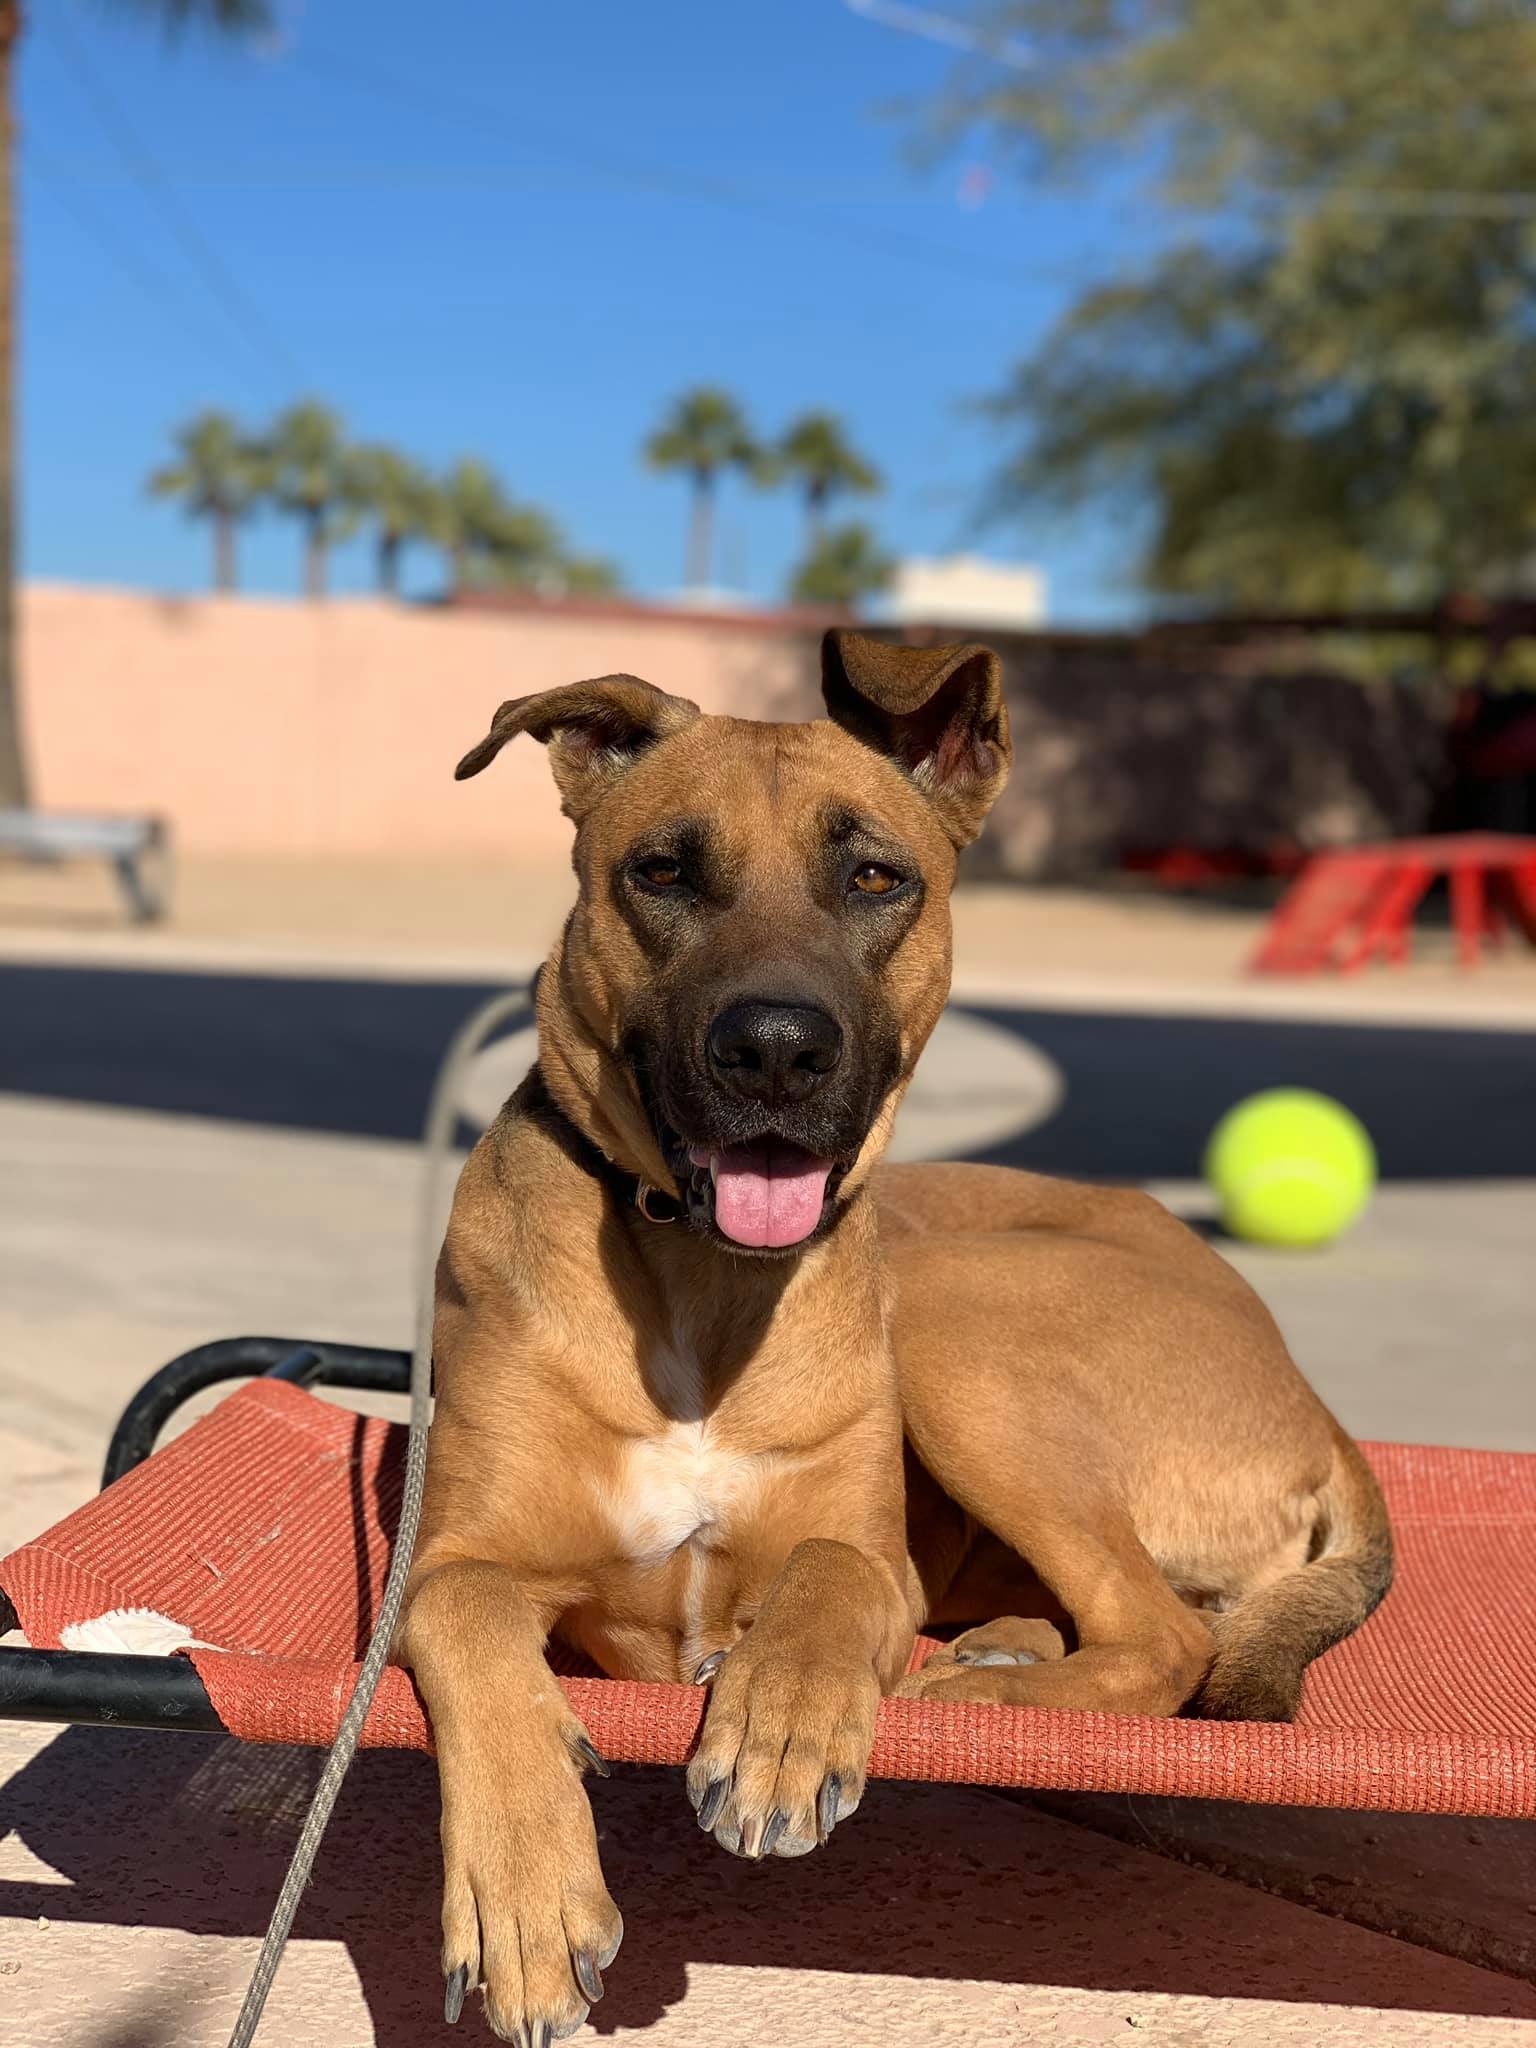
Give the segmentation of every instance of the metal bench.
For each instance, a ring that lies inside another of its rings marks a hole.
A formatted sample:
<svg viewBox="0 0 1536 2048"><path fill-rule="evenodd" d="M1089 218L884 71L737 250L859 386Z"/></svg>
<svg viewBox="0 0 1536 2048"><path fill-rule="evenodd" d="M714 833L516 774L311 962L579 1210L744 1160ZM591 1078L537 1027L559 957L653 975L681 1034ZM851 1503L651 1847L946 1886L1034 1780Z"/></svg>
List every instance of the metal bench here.
<svg viewBox="0 0 1536 2048"><path fill-rule="evenodd" d="M0 852L35 862L58 862L71 859L103 858L112 866L134 921L144 923L162 918L168 906L170 871L169 835L164 820L153 816L114 816L103 814L46 813L29 810L0 810Z"/></svg>

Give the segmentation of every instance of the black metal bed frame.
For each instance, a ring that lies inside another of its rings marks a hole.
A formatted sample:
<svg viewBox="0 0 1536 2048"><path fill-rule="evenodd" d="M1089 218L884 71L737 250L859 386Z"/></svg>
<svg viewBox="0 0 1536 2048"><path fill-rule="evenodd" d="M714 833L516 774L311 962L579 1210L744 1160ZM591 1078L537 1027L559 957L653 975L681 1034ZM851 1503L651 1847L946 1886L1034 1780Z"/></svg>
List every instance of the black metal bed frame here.
<svg viewBox="0 0 1536 2048"><path fill-rule="evenodd" d="M185 1657L42 1650L0 1646L0 1718L71 1724L223 1732L222 1724L191 1661ZM245 1337L211 1342L180 1355L152 1376L129 1401L112 1433L101 1482L105 1488L149 1458L169 1418L190 1398L208 1388L235 1379L263 1377L309 1389L321 1386L408 1395L412 1359L407 1351L326 1342L264 1337ZM0 1635L19 1625L16 1609L0 1590Z"/></svg>

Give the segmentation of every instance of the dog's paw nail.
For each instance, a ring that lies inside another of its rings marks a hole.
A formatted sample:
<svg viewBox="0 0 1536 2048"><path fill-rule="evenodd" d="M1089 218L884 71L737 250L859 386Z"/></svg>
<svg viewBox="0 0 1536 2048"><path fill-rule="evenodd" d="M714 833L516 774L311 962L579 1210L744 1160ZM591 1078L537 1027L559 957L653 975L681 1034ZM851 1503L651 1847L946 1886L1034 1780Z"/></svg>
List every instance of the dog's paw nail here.
<svg viewBox="0 0 1536 2048"><path fill-rule="evenodd" d="M587 1736L583 1735L577 1738L574 1745L578 1758L590 1769L600 1776L606 1778L612 1775L611 1766Z"/></svg>
<svg viewBox="0 0 1536 2048"><path fill-rule="evenodd" d="M459 2020L469 1985L469 1968L467 1964L461 1964L447 1977L444 2001L444 2019L447 2024L455 2024Z"/></svg>
<svg viewBox="0 0 1536 2048"><path fill-rule="evenodd" d="M842 1794L842 1784L838 1774L830 1772L824 1781L819 1794L817 1812L818 1842L825 1843L837 1821Z"/></svg>
<svg viewBox="0 0 1536 2048"><path fill-rule="evenodd" d="M972 1668L1028 1665L1040 1661L1036 1654L1027 1650L1012 1651L998 1648L983 1648L973 1652L967 1651L956 1652L956 1662Z"/></svg>
<svg viewBox="0 0 1536 2048"><path fill-rule="evenodd" d="M711 1781L698 1805L697 1814L699 1827L707 1832L712 1829L725 1802L729 1785L728 1779L721 1777Z"/></svg>
<svg viewBox="0 0 1536 2048"><path fill-rule="evenodd" d="M703 1659L695 1672L693 1682L697 1684L706 1684L716 1675L724 1661L727 1653L722 1649Z"/></svg>
<svg viewBox="0 0 1536 2048"><path fill-rule="evenodd" d="M758 1854L764 1858L771 1856L788 1823L788 1815L783 1809L775 1809L770 1816L758 1849Z"/></svg>
<svg viewBox="0 0 1536 2048"><path fill-rule="evenodd" d="M597 1956L597 1962L600 1969L605 1970L609 1968L617 1957L624 1938L624 1930L621 1918L618 1924L618 1930L609 1948L605 1951L600 1951Z"/></svg>
<svg viewBox="0 0 1536 2048"><path fill-rule="evenodd" d="M581 1992L590 2004L596 2004L604 1995L604 1987L595 1953L589 1949L580 1949L574 1955L574 1973Z"/></svg>

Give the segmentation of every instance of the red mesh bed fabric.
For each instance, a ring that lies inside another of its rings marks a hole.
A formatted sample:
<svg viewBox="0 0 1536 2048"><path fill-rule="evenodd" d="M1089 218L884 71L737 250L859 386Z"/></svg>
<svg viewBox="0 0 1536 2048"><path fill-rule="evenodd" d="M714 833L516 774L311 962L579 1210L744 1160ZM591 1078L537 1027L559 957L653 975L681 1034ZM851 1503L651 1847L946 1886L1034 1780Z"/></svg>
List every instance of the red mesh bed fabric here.
<svg viewBox="0 0 1536 2048"><path fill-rule="evenodd" d="M1370 1809L1511 1816L1536 1816L1536 1456L1375 1444L1366 1447L1389 1498L1399 1547L1399 1583L1366 1628L1314 1665L1296 1725L1224 1724L945 1703L885 1702L871 1768L876 1776ZM326 1744L334 1734L375 1609L398 1511L404 1433L279 1383L246 1386L103 1495L0 1563L0 1580L34 1646L58 1647L61 1628L121 1606L148 1606L174 1618L216 1649L191 1653L220 1717L234 1734L251 1741ZM614 1759L675 1764L687 1757L705 1705L701 1689L603 1680L573 1659L556 1669L596 1744ZM430 1732L408 1673L389 1668L363 1736L369 1746L430 1748Z"/></svg>

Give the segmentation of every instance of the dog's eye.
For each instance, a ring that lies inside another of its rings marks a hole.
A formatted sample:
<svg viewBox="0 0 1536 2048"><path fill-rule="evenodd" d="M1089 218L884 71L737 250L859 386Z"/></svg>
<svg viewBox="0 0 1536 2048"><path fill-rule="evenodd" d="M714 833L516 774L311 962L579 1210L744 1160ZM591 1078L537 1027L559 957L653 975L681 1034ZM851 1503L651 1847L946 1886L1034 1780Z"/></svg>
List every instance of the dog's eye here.
<svg viewBox="0 0 1536 2048"><path fill-rule="evenodd" d="M684 880L682 867L676 859L664 856L656 856L636 863L633 872L641 882L652 889L669 890L679 886Z"/></svg>
<svg viewBox="0 0 1536 2048"><path fill-rule="evenodd" d="M854 890L867 895L887 895L903 886L903 878L893 870L881 864L872 862L863 864L854 873L851 879L851 885Z"/></svg>

